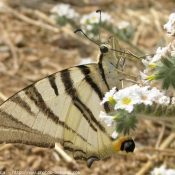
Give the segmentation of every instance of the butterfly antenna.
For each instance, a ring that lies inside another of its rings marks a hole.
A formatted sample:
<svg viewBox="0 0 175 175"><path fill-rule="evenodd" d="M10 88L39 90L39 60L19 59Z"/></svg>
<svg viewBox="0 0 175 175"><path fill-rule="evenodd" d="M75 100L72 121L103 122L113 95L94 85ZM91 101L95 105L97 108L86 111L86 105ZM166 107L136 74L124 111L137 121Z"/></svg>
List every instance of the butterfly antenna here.
<svg viewBox="0 0 175 175"><path fill-rule="evenodd" d="M92 40L84 33L82 29L78 29L74 31L74 33L81 32L86 38L99 46L99 44Z"/></svg>
<svg viewBox="0 0 175 175"><path fill-rule="evenodd" d="M123 56L128 55L133 57L139 60L141 59L141 58L137 56L130 52L128 53L125 51L121 51L113 49L110 49L116 52L121 53Z"/></svg>
<svg viewBox="0 0 175 175"><path fill-rule="evenodd" d="M99 28L99 39L101 45L101 10L99 8L96 12L96 13L100 13Z"/></svg>

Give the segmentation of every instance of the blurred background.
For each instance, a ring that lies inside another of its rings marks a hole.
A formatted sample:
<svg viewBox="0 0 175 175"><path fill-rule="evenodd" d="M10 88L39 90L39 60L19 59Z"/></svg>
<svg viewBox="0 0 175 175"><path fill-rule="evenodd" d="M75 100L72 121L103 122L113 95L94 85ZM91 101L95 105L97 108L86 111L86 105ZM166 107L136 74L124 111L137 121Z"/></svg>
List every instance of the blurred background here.
<svg viewBox="0 0 175 175"><path fill-rule="evenodd" d="M28 1L22 0L0 0L0 102L2 102L15 93L30 84L42 78L60 70L77 65L97 61L98 46L79 33L73 34L76 29L81 28L90 39L98 43L103 42L107 42L110 36L116 36L122 49L131 52L139 57L149 54L153 56L158 48L166 46L173 38L167 37L166 32L162 26L168 22L169 15L175 11L175 2L172 0L127 0L123 1L117 0L83 0L79 1L73 0L32 0ZM160 123L146 120L141 120L136 131L134 132L133 137L136 143L136 148L135 153L131 156L117 155L94 163L91 169L87 168L84 164L68 161L54 150L46 149L31 146L6 144L0 145L0 171L53 171L68 172L68 171L76 173L76 171L83 175L91 174L96 175L112 174L121 175L149 174L155 168L164 164L169 168L175 169L175 147L174 136L171 128ZM141 60L126 60L126 67L125 71L131 74L139 75L139 71L143 69ZM102 9L101 22L101 32L99 41L99 13L94 12L99 9ZM169 139L167 144L161 145L167 141L167 137Z"/></svg>

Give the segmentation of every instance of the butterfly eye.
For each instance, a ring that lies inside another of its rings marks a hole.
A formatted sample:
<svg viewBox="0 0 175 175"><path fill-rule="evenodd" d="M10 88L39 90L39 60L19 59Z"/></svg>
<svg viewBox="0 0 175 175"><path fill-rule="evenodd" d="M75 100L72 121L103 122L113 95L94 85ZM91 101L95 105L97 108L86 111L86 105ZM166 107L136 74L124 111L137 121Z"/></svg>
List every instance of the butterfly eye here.
<svg viewBox="0 0 175 175"><path fill-rule="evenodd" d="M106 46L102 45L101 47L100 45L100 51L103 53L107 53L108 52L108 48Z"/></svg>
<svg viewBox="0 0 175 175"><path fill-rule="evenodd" d="M121 146L121 151L132 152L133 152L135 147L135 142L134 144L133 140L128 140L124 142L123 142Z"/></svg>

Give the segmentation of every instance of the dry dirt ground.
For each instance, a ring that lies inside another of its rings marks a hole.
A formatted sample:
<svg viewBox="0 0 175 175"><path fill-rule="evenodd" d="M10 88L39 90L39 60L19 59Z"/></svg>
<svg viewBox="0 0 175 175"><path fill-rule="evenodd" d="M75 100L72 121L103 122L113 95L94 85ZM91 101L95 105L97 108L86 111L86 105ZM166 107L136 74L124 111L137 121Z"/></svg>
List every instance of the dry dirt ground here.
<svg viewBox="0 0 175 175"><path fill-rule="evenodd" d="M167 22L169 14L173 12L174 8L174 1L152 1L130 0L122 1L116 0L78 1L74 0L50 1L34 0L30 1L18 0L7 0L3 2L8 4L10 8L5 11L1 9L0 14L0 102L2 102L16 92L30 84L48 75L65 68L79 64L82 57L91 57L94 61L98 52L98 48L86 39L78 36L73 33L73 29L69 26L61 27L53 23L49 18L49 10L56 4L62 2L68 3L82 15L100 9L111 15L116 20L126 20L131 22L137 27L132 42L146 53L154 54L157 47L163 42L165 46L170 39L166 36L162 26ZM85 165L80 163L68 162L65 160L65 156L61 156L52 149L45 149L32 146L7 144L0 145L0 173L13 174L30 174L34 173L51 174L55 172L62 174L101 175L122 175L149 174L154 167L166 164L168 168L175 168L175 149L174 134L170 127L163 128L161 123L145 120L141 120L138 125L137 129L133 135L136 145L135 153L131 156L119 155L95 162L90 169ZM129 62L126 68L133 74L141 68L141 63ZM130 49L128 45L121 42L122 47ZM162 134L161 139L158 139L161 132Z"/></svg>

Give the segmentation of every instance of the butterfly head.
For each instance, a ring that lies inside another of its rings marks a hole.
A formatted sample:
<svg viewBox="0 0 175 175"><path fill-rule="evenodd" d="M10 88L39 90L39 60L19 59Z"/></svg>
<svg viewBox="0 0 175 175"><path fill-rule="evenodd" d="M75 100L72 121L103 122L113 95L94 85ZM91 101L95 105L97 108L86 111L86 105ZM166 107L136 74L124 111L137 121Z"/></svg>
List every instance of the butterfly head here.
<svg viewBox="0 0 175 175"><path fill-rule="evenodd" d="M108 44L100 44L99 47L101 53L104 54L106 54L113 51L110 49L112 49L111 45L107 43Z"/></svg>
<svg viewBox="0 0 175 175"><path fill-rule="evenodd" d="M133 153L133 152L135 148L135 144L132 138L128 137L123 137L119 138L113 142L113 147L117 152L127 155Z"/></svg>
<svg viewBox="0 0 175 175"><path fill-rule="evenodd" d="M103 44L101 46L100 44L100 49L101 53L107 53L109 51L109 47L108 49L107 45Z"/></svg>

